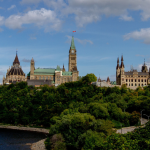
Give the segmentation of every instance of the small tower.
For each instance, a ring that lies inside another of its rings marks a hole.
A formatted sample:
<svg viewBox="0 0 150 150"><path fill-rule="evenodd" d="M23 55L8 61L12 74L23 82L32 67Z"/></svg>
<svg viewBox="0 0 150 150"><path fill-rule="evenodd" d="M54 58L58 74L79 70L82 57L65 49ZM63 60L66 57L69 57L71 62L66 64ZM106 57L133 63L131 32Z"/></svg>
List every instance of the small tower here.
<svg viewBox="0 0 150 150"><path fill-rule="evenodd" d="M124 73L124 67L125 69L124 65L123 60L124 62L123 58L123 54L121 58L120 72L120 85L125 84Z"/></svg>
<svg viewBox="0 0 150 150"><path fill-rule="evenodd" d="M62 72L65 72L64 63L63 66Z"/></svg>
<svg viewBox="0 0 150 150"><path fill-rule="evenodd" d="M119 60L119 56L117 60L116 73L116 84L119 85L120 85L120 73Z"/></svg>
<svg viewBox="0 0 150 150"><path fill-rule="evenodd" d="M107 79L107 83L110 83L110 80L108 76Z"/></svg>
<svg viewBox="0 0 150 150"><path fill-rule="evenodd" d="M144 72L148 72L147 66L145 64L145 58L144 60L144 65L142 66L142 70L140 71Z"/></svg>
<svg viewBox="0 0 150 150"><path fill-rule="evenodd" d="M69 55L69 59L68 70L70 73L73 69L73 68L77 66L77 59L76 54L76 50L74 42L74 38L72 35L71 47L70 45Z"/></svg>
<svg viewBox="0 0 150 150"><path fill-rule="evenodd" d="M34 61L33 57L32 57L30 65L30 80L33 79L34 72L35 66L34 68L35 63L34 65Z"/></svg>

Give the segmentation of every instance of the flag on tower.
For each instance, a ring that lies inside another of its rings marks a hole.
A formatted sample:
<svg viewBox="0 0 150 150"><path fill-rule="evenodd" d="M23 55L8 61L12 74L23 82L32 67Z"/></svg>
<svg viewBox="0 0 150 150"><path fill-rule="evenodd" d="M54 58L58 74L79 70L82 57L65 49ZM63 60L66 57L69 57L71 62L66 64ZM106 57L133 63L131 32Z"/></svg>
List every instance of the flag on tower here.
<svg viewBox="0 0 150 150"><path fill-rule="evenodd" d="M72 31L75 32L77 31Z"/></svg>

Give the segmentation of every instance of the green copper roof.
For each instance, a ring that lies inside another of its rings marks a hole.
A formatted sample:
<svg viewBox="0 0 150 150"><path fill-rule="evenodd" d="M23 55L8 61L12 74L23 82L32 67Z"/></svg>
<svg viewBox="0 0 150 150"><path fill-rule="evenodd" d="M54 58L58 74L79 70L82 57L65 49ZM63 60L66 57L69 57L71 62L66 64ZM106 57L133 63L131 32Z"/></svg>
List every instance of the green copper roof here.
<svg viewBox="0 0 150 150"><path fill-rule="evenodd" d="M53 68L38 68L34 70L34 75L54 75L55 73L55 69Z"/></svg>
<svg viewBox="0 0 150 150"><path fill-rule="evenodd" d="M71 49L75 49L74 41L74 37L72 35L71 47Z"/></svg>
<svg viewBox="0 0 150 150"><path fill-rule="evenodd" d="M61 71L60 66L57 65L56 71Z"/></svg>
<svg viewBox="0 0 150 150"><path fill-rule="evenodd" d="M30 76L30 72L26 75L29 76Z"/></svg>
<svg viewBox="0 0 150 150"><path fill-rule="evenodd" d="M72 72L62 72L62 75L65 76L72 76Z"/></svg>

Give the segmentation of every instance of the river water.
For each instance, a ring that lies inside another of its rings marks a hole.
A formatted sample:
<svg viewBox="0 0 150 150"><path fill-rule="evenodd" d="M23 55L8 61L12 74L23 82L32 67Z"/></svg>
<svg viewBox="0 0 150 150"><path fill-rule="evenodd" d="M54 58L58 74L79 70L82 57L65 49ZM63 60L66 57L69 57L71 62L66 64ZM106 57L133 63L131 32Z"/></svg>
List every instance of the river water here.
<svg viewBox="0 0 150 150"><path fill-rule="evenodd" d="M38 141L43 139L46 138L46 134L34 132L24 131L18 130L4 129L0 129L0 150L30 150L30 147L32 143L38 142Z"/></svg>

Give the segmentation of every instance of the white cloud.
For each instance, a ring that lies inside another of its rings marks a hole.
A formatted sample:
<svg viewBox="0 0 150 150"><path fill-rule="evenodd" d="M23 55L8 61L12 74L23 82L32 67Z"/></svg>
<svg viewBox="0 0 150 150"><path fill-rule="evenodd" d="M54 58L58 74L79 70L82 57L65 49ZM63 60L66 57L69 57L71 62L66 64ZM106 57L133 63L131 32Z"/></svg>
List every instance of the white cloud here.
<svg viewBox="0 0 150 150"><path fill-rule="evenodd" d="M44 9L46 8L41 8L40 10L36 10L30 11L26 13L23 15L12 15L8 18L6 19L5 24L8 28L15 29L21 29L22 27L22 25L29 24L33 24L39 27L44 27L46 32L47 32L51 29L58 30L60 29L62 23L61 20L58 19L55 12L50 10Z"/></svg>
<svg viewBox="0 0 150 150"><path fill-rule="evenodd" d="M144 28L146 29L142 29L139 31L134 31L125 35L124 36L124 40L128 40L132 38L136 40L143 40L145 44L150 44L150 28Z"/></svg>
<svg viewBox="0 0 150 150"><path fill-rule="evenodd" d="M24 4L37 4L43 0L23 0L19 3Z"/></svg>
<svg viewBox="0 0 150 150"><path fill-rule="evenodd" d="M128 21L132 21L133 19L133 18L126 15L122 15L120 18L121 20Z"/></svg>
<svg viewBox="0 0 150 150"><path fill-rule="evenodd" d="M14 9L16 6L17 5L11 5L11 7L6 10L9 10Z"/></svg>
<svg viewBox="0 0 150 150"><path fill-rule="evenodd" d="M4 17L2 16L0 16L0 26L4 24Z"/></svg>
<svg viewBox="0 0 150 150"><path fill-rule="evenodd" d="M88 43L92 44L94 43L90 40L85 39L83 40L76 38L73 39L79 42L79 43L84 44ZM70 43L71 43L71 41L72 37L68 35L65 36L69 39L65 42Z"/></svg>
<svg viewBox="0 0 150 150"><path fill-rule="evenodd" d="M129 21L133 20L132 16L127 16L129 10L136 11L141 11L142 20L148 20L150 17L150 11L149 7L150 5L150 1L148 0L139 0L134 1L130 0L86 0L68 0L66 4L65 1L61 0L43 0L46 5L47 3L47 6L52 7L56 10L59 10L61 13L61 15L67 16L70 14L75 14L75 20L78 26L82 27L87 24L90 23L95 22L100 20L102 15L109 16L120 16L119 18L125 21Z"/></svg>

